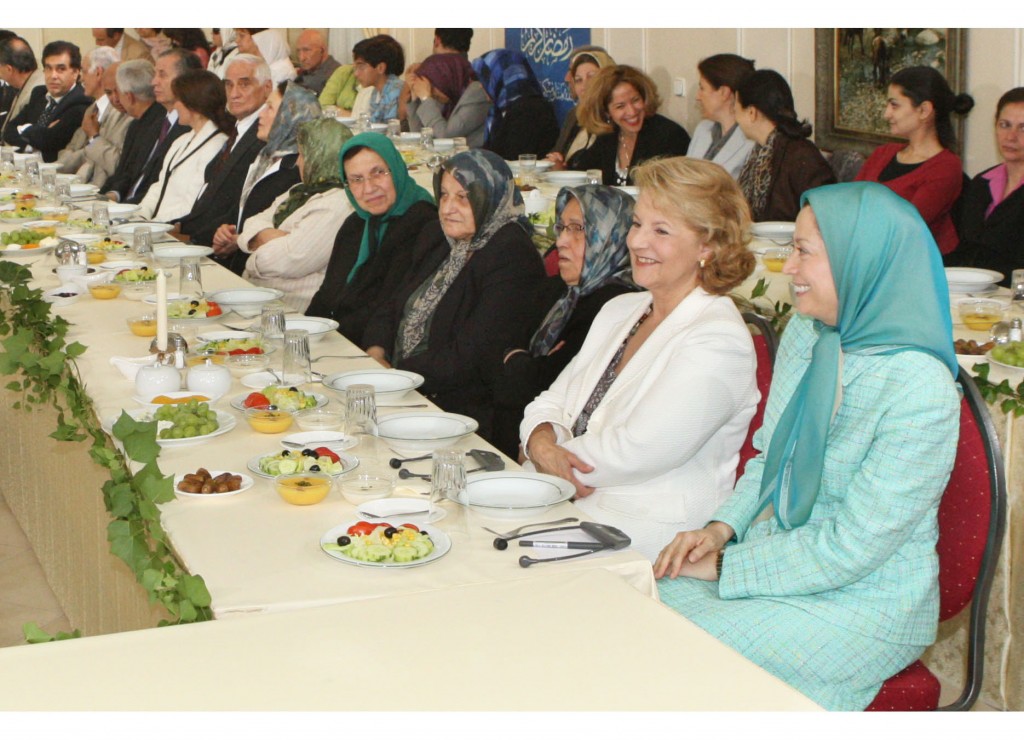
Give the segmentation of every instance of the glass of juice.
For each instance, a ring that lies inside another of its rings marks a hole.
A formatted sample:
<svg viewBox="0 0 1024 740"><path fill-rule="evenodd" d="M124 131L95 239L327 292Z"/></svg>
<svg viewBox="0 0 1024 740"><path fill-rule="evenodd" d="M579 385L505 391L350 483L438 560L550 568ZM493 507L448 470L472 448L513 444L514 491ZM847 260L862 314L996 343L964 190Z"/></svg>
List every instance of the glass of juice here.
<svg viewBox="0 0 1024 740"><path fill-rule="evenodd" d="M958 302L958 310L962 323L969 329L977 331L989 332L993 325L1001 321L1003 317L1004 306L998 301L985 299L969 299Z"/></svg>
<svg viewBox="0 0 1024 740"><path fill-rule="evenodd" d="M763 258L763 262L767 270L774 272L781 272L786 261L789 257L792 251L792 247L773 247L766 250Z"/></svg>

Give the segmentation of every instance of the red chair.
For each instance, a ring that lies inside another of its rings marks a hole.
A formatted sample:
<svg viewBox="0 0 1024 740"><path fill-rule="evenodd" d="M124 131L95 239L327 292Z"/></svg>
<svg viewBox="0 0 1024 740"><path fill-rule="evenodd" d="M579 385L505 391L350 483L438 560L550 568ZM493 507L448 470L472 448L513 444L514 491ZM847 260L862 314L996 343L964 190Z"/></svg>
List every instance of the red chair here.
<svg viewBox="0 0 1024 740"><path fill-rule="evenodd" d="M745 311L742 315L745 322L751 327L757 361L756 380L761 395L755 414L750 423L748 434L740 451L740 457L737 469L737 480L743 475L746 463L758 453L753 444L753 436L762 424L771 382L777 346L777 336L769 320L758 314Z"/></svg>
<svg viewBox="0 0 1024 740"><path fill-rule="evenodd" d="M938 511L939 538L937 548L939 558L940 622L958 615L967 604L971 604L967 649L967 668L965 685L958 699L947 706L939 707L940 683L921 661L917 661L886 681L867 711L922 711L927 710L966 711L974 704L982 688L986 608L1005 527L1007 492L1002 457L992 421L984 402L969 375L961 369L958 380L964 392L961 408L960 436L954 467Z"/></svg>

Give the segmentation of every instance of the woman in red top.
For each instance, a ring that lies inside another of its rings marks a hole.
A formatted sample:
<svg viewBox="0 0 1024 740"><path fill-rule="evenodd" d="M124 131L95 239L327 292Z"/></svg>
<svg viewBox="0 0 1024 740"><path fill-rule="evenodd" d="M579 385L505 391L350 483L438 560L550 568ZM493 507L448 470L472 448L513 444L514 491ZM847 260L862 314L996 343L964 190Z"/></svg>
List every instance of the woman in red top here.
<svg viewBox="0 0 1024 740"><path fill-rule="evenodd" d="M966 94L955 95L942 75L930 67L918 66L902 69L892 77L884 116L893 135L908 140L907 144L887 144L877 148L858 173L856 180L880 182L915 205L930 229L942 253L947 254L956 248L959 240L949 212L963 189L963 170L960 158L950 150L956 147L956 138L950 118L951 113L966 115L974 106L973 98Z"/></svg>

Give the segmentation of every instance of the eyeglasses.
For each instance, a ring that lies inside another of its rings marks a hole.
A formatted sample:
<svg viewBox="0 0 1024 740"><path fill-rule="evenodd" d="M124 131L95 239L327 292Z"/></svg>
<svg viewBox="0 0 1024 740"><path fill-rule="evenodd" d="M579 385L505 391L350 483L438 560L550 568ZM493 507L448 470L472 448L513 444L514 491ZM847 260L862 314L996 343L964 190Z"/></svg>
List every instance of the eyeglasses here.
<svg viewBox="0 0 1024 740"><path fill-rule="evenodd" d="M382 179L391 175L390 170L381 168L375 168L366 176L358 175L347 178L347 186L351 189L360 189L364 187L368 184L378 184Z"/></svg>
<svg viewBox="0 0 1024 740"><path fill-rule="evenodd" d="M563 232L567 231L571 234L583 234L585 230L584 224L574 223L565 224L560 222L554 224L553 228L556 234L560 236Z"/></svg>

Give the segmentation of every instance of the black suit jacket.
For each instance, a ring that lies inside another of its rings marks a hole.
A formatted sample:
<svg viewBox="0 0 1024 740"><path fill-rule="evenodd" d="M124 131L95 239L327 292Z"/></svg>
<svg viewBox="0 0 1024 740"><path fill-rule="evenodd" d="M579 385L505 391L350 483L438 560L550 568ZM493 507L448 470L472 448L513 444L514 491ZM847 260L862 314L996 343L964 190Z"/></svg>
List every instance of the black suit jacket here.
<svg viewBox="0 0 1024 740"><path fill-rule="evenodd" d="M236 223L239 233L244 227L245 221L250 217L269 208L275 199L301 180L296 163L297 155L292 154L282 158L279 169L271 175L265 177L255 185L249 195ZM239 275L243 273L249 254L238 250L225 258L214 257L215 260ZM221 223L232 223L226 220Z"/></svg>
<svg viewBox="0 0 1024 740"><path fill-rule="evenodd" d="M36 86L32 91L29 101L14 119L7 126L5 136L7 143L22 149L30 145L42 155L44 162L56 162L58 153L67 146L75 132L81 125L85 111L94 100L85 94L81 85L77 84L57 103L49 124L41 126L34 125L47 106L47 89L45 85ZM18 127L25 124L33 124L22 133L18 134Z"/></svg>
<svg viewBox="0 0 1024 740"><path fill-rule="evenodd" d="M223 224L237 222L241 192L250 166L264 145L256 136L257 126L252 124L231 150L226 162L221 163L223 151L208 164L205 173L206 187L189 214L180 220L180 232L190 237L191 243L209 246L217 229Z"/></svg>
<svg viewBox="0 0 1024 740"><path fill-rule="evenodd" d="M158 181L162 170L165 156L171 144L179 137L191 131L191 128L176 122L171 128L163 141L157 147L149 161L144 165L142 181L136 190L134 196L124 199L123 202L138 204L143 200L151 186ZM162 120L157 128L157 136L153 141L158 140ZM166 117L166 110L159 106L163 110ZM130 183L127 190L131 189Z"/></svg>
<svg viewBox="0 0 1024 740"><path fill-rule="evenodd" d="M1009 286L1013 270L1024 264L1024 253L1021 248L1021 236L1024 231L1024 188L1018 188L996 206L987 218L985 214L992 201L989 181L984 177L992 168L976 176L970 183L965 193L960 226L960 244L954 251L942 256L946 266L968 266L999 271L1005 276L999 285Z"/></svg>
<svg viewBox="0 0 1024 740"><path fill-rule="evenodd" d="M120 200L124 201L133 183L138 179L158 137L166 112L163 106L154 102L140 117L132 121L127 130L122 152L114 172L106 183L105 190L116 192Z"/></svg>

